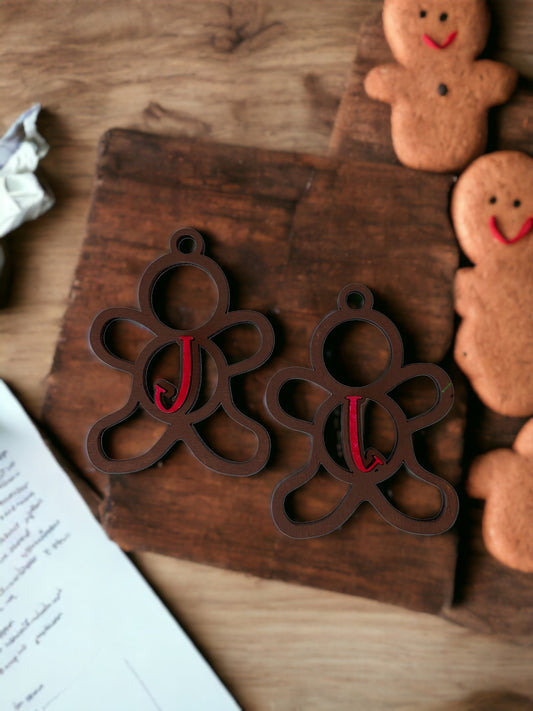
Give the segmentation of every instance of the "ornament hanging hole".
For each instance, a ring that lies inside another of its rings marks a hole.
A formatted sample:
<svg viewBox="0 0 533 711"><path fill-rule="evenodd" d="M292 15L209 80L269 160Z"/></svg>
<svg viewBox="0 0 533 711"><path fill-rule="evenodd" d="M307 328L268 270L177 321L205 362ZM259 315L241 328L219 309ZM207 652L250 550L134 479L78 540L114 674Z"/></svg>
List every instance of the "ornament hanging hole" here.
<svg viewBox="0 0 533 711"><path fill-rule="evenodd" d="M177 241L177 249L183 254L193 254L197 250L198 246L197 240L191 235L184 235Z"/></svg>
<svg viewBox="0 0 533 711"><path fill-rule="evenodd" d="M358 291L354 291L347 294L346 299L346 303L348 307L354 310L362 309L365 305L366 300L364 294Z"/></svg>

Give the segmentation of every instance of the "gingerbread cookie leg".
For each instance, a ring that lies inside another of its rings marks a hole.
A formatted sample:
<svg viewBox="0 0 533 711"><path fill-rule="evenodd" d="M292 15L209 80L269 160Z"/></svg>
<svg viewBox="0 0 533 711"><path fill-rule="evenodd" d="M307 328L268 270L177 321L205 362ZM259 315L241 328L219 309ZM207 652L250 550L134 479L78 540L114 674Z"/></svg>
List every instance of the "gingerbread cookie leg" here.
<svg viewBox="0 0 533 711"><path fill-rule="evenodd" d="M524 572L533 573L533 418L520 430L511 450L499 449L482 456L473 462L467 482L467 493L474 498L485 499L485 506L482 527L482 534L486 547L493 556L505 565Z"/></svg>

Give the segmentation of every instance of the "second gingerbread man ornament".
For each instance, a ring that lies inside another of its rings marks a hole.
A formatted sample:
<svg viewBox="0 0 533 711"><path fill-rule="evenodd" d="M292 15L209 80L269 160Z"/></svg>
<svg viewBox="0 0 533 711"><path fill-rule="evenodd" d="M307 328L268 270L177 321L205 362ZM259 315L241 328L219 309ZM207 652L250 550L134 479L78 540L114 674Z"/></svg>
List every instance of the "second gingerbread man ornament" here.
<svg viewBox="0 0 533 711"><path fill-rule="evenodd" d="M313 538L331 533L346 523L364 502L369 502L385 521L403 531L424 535L435 535L445 532L454 524L458 511L458 497L450 482L422 467L415 454L413 434L436 423L447 414L453 404L453 386L447 374L435 364L403 364L403 346L399 332L389 319L373 307L373 293L363 284L350 284L339 293L337 309L322 320L314 331L310 346L311 368L291 367L276 373L269 384L266 393L266 404L271 413L278 421L291 429L306 434L310 440L310 456L303 468L289 475L278 484L272 496L272 516L279 530L292 538ZM329 368L325 358L326 342L331 335L347 325L358 322L377 329L387 340L389 351L388 363L379 377L366 385L350 386L338 380ZM317 476L321 468L348 487L336 506L327 514L315 520L296 520L287 507L290 497ZM413 478L437 488L441 501L440 511L426 518L416 518L401 510L380 488L380 484L394 477L404 467ZM291 381L304 381L321 389L327 396L318 408L312 422L286 412L280 398L282 388ZM396 432L395 444L388 454L364 445L365 408L372 403L379 405L390 417ZM429 380L434 386L434 401L427 410L409 417L392 394L402 384L420 378ZM326 443L326 430L339 409L342 461L332 455Z"/></svg>

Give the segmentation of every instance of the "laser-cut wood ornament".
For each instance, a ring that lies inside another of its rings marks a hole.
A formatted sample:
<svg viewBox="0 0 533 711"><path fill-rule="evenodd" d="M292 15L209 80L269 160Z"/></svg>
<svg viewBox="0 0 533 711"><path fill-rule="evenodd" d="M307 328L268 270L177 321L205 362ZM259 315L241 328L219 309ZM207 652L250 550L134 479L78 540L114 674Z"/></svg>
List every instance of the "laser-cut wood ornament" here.
<svg viewBox="0 0 533 711"><path fill-rule="evenodd" d="M453 386L446 372L434 364L403 364L403 345L399 332L391 320L373 308L373 293L362 284L350 284L339 293L337 310L329 314L319 323L312 336L310 347L311 368L291 367L278 372L269 382L265 397L266 406L274 418L287 427L306 434L310 440L310 456L303 468L283 479L273 492L271 504L272 517L279 530L288 536L299 539L323 536L336 530L349 519L363 502L369 502L386 522L406 532L427 535L441 534L453 526L458 514L458 496L450 483L425 469L417 460L412 439L414 433L439 421L448 413L453 403ZM365 322L379 329L387 340L390 354L387 366L379 377L367 385L351 387L339 382L328 369L324 356L326 338L338 327L349 322ZM348 485L347 491L335 508L317 520L301 521L293 519L287 509L287 498L318 475L321 466L334 477ZM414 477L436 487L441 494L441 509L429 518L413 518L395 506L377 486L396 474L403 466ZM280 404L280 392L289 381L305 381L320 388L330 394L319 406L312 421L305 420L288 413ZM388 455L364 446L364 410L369 402L377 403L389 413L396 430L396 443ZM416 377L431 378L436 389L436 400L425 412L409 417L390 394L398 386ZM340 407L341 411L340 438L346 467L333 459L326 445L325 430L330 417Z"/></svg>
<svg viewBox="0 0 533 711"><path fill-rule="evenodd" d="M175 232L170 241L170 252L151 263L141 278L138 293L139 309L124 307L109 308L98 314L92 324L89 338L91 347L96 356L110 367L129 373L132 379L130 395L125 405L97 421L88 432L86 446L89 459L98 470L111 474L131 473L149 468L159 460L177 443L182 441L202 464L218 473L235 476L250 476L260 471L267 462L270 452L270 436L265 428L239 410L233 400L231 379L262 366L271 355L274 344L273 328L266 317L252 310L229 310L230 291L227 279L219 265L204 254L205 244L201 234L190 227ZM211 315L201 325L183 331L163 321L155 303L154 294L158 281L172 270L183 266L194 267L208 275L217 291L217 303ZM207 444L197 427L221 409L235 423L256 435L257 447L254 455L246 461L235 461L219 455ZM114 428L128 421L140 411L168 426L163 434L147 451L130 458L113 458L106 450L106 435ZM134 323L153 335L133 362L115 353L109 344L109 331L112 324L121 321ZM253 325L260 337L260 344L255 353L230 364L215 338L230 328L245 324ZM179 384L159 379L151 382L151 365L161 350L178 343L180 351ZM198 402L202 383L202 350L209 355L217 370L216 383L206 402Z"/></svg>

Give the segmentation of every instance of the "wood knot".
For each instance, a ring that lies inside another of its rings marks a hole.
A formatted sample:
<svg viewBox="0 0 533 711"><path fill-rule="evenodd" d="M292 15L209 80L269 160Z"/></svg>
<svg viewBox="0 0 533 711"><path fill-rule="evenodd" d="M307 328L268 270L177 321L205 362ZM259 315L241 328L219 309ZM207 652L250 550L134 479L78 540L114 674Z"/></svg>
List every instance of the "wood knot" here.
<svg viewBox="0 0 533 711"><path fill-rule="evenodd" d="M216 30L211 37L211 44L217 52L232 54L238 51L250 52L268 43L273 37L278 35L282 25L279 21L267 21L263 0L230 0L221 4L222 13L219 22L215 24Z"/></svg>

